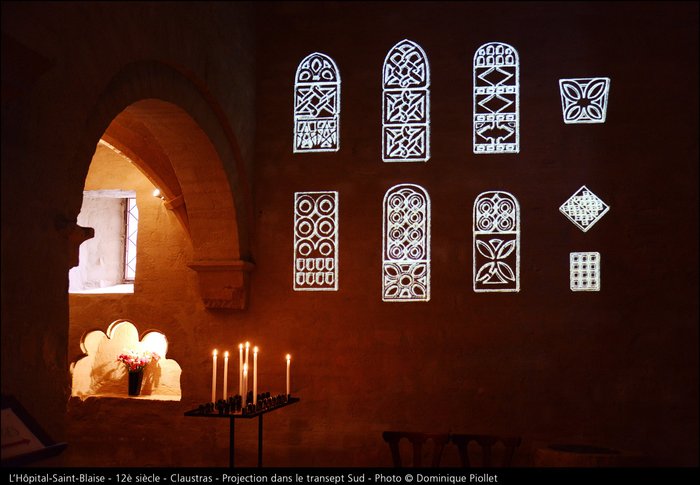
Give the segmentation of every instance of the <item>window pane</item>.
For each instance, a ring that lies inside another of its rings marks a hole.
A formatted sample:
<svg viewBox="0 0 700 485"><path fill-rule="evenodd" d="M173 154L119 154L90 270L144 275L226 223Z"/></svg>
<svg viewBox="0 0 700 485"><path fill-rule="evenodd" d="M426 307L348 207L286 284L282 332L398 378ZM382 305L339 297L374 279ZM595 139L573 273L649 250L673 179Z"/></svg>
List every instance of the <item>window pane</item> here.
<svg viewBox="0 0 700 485"><path fill-rule="evenodd" d="M135 277L136 265L136 251L138 224L138 210L135 197L127 199L125 251L124 278L125 281L133 281Z"/></svg>

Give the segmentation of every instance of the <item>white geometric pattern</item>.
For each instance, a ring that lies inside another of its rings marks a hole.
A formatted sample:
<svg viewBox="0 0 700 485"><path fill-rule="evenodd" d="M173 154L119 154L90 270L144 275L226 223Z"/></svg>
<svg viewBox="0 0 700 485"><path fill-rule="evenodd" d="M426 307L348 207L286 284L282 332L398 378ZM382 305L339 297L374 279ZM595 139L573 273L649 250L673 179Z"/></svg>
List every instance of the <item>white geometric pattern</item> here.
<svg viewBox="0 0 700 485"><path fill-rule="evenodd" d="M475 292L518 292L520 288L520 213L518 201L512 194L501 191L489 191L479 195L474 202L473 223L473 287Z"/></svg>
<svg viewBox="0 0 700 485"><path fill-rule="evenodd" d="M338 287L338 193L333 191L323 191L319 192L295 192L294 216L294 291L337 291Z"/></svg>
<svg viewBox="0 0 700 485"><path fill-rule="evenodd" d="M563 116L565 124L604 123L606 118L607 105L610 82L609 78L602 77L600 78L559 79Z"/></svg>
<svg viewBox="0 0 700 485"><path fill-rule="evenodd" d="M385 195L383 205L383 242L382 299L387 302L406 301L430 301L430 199L425 189L417 185L409 184L400 184L389 189Z"/></svg>
<svg viewBox="0 0 700 485"><path fill-rule="evenodd" d="M419 45L409 40L402 40L388 52L383 65L383 119L382 154L384 162L426 162L430 157L430 101L429 97L430 73L426 54Z"/></svg>
<svg viewBox="0 0 700 485"><path fill-rule="evenodd" d="M485 44L478 48L474 56L473 65L473 148L474 154L518 153L520 149L519 140L519 59L517 51L508 44L495 42Z"/></svg>
<svg viewBox="0 0 700 485"><path fill-rule="evenodd" d="M599 198L584 185L563 204L559 209L567 218L584 232L586 232L607 213L610 207Z"/></svg>
<svg viewBox="0 0 700 485"><path fill-rule="evenodd" d="M570 255L570 287L571 291L600 291L600 253L596 252L572 252Z"/></svg>
<svg viewBox="0 0 700 485"><path fill-rule="evenodd" d="M311 54L302 60L296 71L294 91L294 152L324 152L339 151L340 77L338 69L334 61L324 54L316 52Z"/></svg>

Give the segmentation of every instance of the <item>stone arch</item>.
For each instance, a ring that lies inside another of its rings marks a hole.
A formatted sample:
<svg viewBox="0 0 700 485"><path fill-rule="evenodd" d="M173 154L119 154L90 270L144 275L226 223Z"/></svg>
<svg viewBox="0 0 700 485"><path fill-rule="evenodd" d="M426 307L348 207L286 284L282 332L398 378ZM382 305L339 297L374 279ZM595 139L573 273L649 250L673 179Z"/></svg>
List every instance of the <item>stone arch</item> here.
<svg viewBox="0 0 700 485"><path fill-rule="evenodd" d="M252 220L252 208L248 179L236 137L223 111L205 85L192 74L159 62L145 61L129 64L110 80L87 119L83 137L79 140L75 163L86 175L97 142L102 138L130 157L146 176L159 187L165 196L166 206L174 212L185 229L193 247L193 260L187 265L197 272L201 296L206 307L212 309L245 309L247 300L249 273L252 269L249 225ZM83 180L75 180L75 192L82 191Z"/></svg>

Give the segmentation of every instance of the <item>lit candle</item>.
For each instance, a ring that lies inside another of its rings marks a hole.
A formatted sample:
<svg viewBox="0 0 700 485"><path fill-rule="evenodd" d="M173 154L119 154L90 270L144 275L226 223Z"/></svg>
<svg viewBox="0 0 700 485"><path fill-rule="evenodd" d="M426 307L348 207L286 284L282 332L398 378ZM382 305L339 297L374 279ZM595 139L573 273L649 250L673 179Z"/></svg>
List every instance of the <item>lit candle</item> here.
<svg viewBox="0 0 700 485"><path fill-rule="evenodd" d="M216 385L217 363L217 356L218 352L215 348L212 353L213 358L212 375L212 387L211 398L212 396L211 402L215 402L217 400L215 399L216 393Z"/></svg>
<svg viewBox="0 0 700 485"><path fill-rule="evenodd" d="M287 362L286 381L286 392L287 396L290 396L290 375L291 355L287 353L286 358Z"/></svg>
<svg viewBox="0 0 700 485"><path fill-rule="evenodd" d="M227 393L227 389L228 367L229 353L227 350L224 354L224 376L223 381L224 379L223 386L223 399L226 400L228 399Z"/></svg>
<svg viewBox="0 0 700 485"><path fill-rule="evenodd" d="M245 357L244 364L247 369L250 369L249 362L249 353L250 343L246 341L245 346ZM249 385L248 380L248 374L246 374L245 379L245 393L244 398L245 400L245 395L247 395L248 385Z"/></svg>
<svg viewBox="0 0 700 485"><path fill-rule="evenodd" d="M242 388L243 382L243 343L239 344L239 395L241 395L242 397L243 391L242 393L243 386Z"/></svg>
<svg viewBox="0 0 700 485"><path fill-rule="evenodd" d="M247 405L247 384L248 372L248 368L247 364L244 364L243 371L243 388L242 401L242 405L245 406Z"/></svg>
<svg viewBox="0 0 700 485"><path fill-rule="evenodd" d="M257 403L257 361L258 347L256 346L253 350L253 358L254 356L253 363L253 404L256 405Z"/></svg>

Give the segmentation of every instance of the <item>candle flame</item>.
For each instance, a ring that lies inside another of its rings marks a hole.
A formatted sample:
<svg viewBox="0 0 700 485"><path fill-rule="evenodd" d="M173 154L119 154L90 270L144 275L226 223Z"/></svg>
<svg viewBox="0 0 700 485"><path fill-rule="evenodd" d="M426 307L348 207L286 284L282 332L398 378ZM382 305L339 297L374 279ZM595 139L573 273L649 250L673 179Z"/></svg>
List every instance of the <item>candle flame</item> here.
<svg viewBox="0 0 700 485"><path fill-rule="evenodd" d="M259 350L257 346L255 346L253 350L255 352L253 353L258 353Z"/></svg>
<svg viewBox="0 0 700 485"><path fill-rule="evenodd" d="M289 360L287 361L291 360L291 355L289 354L286 355L286 360Z"/></svg>
<svg viewBox="0 0 700 485"><path fill-rule="evenodd" d="M239 345L239 349L243 350L241 349L243 349L243 345L241 342Z"/></svg>
<svg viewBox="0 0 700 485"><path fill-rule="evenodd" d="M212 353L213 356L216 356L218 354L218 350L216 349L214 349Z"/></svg>
<svg viewBox="0 0 700 485"><path fill-rule="evenodd" d="M224 357L227 358L229 357L229 353L227 350L224 354Z"/></svg>
<svg viewBox="0 0 700 485"><path fill-rule="evenodd" d="M250 343L248 342L246 342L245 345L246 348L249 348L250 347Z"/></svg>

